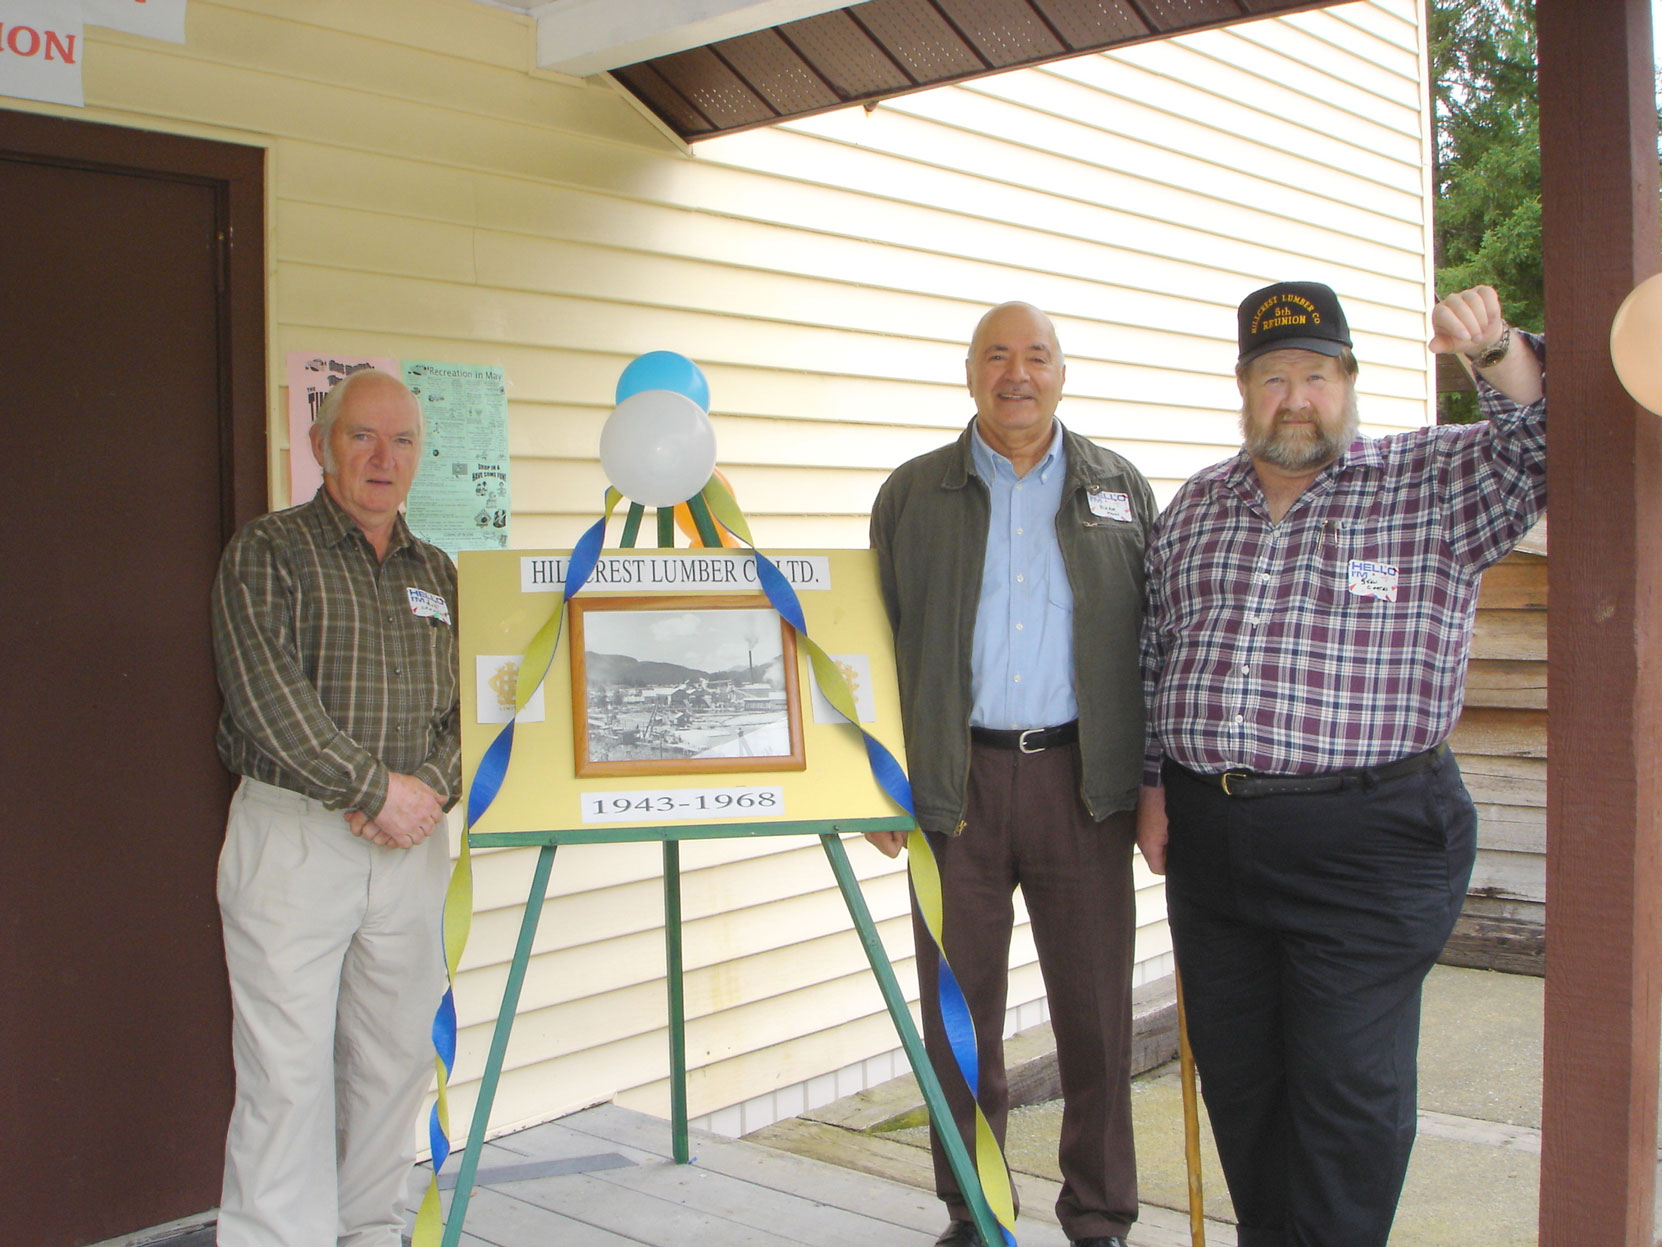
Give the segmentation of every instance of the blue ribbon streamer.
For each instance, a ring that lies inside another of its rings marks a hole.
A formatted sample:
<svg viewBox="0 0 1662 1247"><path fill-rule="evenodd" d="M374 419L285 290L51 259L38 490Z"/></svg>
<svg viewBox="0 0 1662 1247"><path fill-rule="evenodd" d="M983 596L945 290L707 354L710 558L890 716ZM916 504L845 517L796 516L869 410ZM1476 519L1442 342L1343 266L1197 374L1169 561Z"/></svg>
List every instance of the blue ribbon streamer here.
<svg viewBox="0 0 1662 1247"><path fill-rule="evenodd" d="M944 1031L957 1066L974 1100L979 1098L979 1064L978 1043L966 999L943 950L938 944L937 1000ZM882 789L915 823L916 815L908 777L890 750L832 703L834 709L861 732L874 778ZM773 562L742 534L735 533L756 558L759 583L773 608L789 623L804 640L809 640L800 600L793 586ZM998 1225L1007 1247L1017 1247L1017 1241L1008 1226Z"/></svg>

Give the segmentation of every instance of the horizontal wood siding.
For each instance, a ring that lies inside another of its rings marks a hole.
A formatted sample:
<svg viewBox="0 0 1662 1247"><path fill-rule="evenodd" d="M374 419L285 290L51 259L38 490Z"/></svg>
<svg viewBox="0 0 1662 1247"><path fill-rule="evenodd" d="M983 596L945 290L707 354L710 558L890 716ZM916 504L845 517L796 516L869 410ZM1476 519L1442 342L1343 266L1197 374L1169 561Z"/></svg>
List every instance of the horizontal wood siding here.
<svg viewBox="0 0 1662 1247"><path fill-rule="evenodd" d="M568 546L597 512L604 484L596 447L620 368L637 353L667 347L695 357L709 376L721 460L765 547L864 545L869 501L893 466L952 437L971 413L960 363L972 324L990 302L1026 298L1054 313L1069 360L1064 419L1141 464L1161 496L1237 443L1232 309L1251 287L1286 276L1325 278L1344 294L1359 344L1365 421L1381 430L1427 420L1425 119L1420 18L1415 0L1379 0L1081 59L681 148L605 79L579 81L533 70L534 30L525 16L465 0L191 0L183 47L91 27L85 44L86 110L19 107L260 145L268 150L271 447L286 450L282 361L286 350L352 352L503 365L508 385L516 546ZM889 1052L894 1042L818 846L767 842L691 846L684 875L692 1113L704 1114ZM659 860L654 849L622 846L561 851L497 1108L496 1129L611 1097L661 1112L665 1102ZM526 852L480 855L477 916L457 997L462 1023L453 1124L466 1123L531 870ZM850 850L903 980L913 977L902 869L859 843ZM1144 975L1164 972L1170 952L1158 879L1140 874L1138 958ZM1016 939L1010 1004L1026 1009L1044 994L1025 924ZM275 453L272 496L286 497L286 463Z"/></svg>
<svg viewBox="0 0 1662 1247"><path fill-rule="evenodd" d="M1466 692L1466 707L1451 740L1479 813L1478 855L1470 890L1469 914L1544 922L1546 824L1547 727L1547 576L1545 555L1519 549L1483 575Z"/></svg>

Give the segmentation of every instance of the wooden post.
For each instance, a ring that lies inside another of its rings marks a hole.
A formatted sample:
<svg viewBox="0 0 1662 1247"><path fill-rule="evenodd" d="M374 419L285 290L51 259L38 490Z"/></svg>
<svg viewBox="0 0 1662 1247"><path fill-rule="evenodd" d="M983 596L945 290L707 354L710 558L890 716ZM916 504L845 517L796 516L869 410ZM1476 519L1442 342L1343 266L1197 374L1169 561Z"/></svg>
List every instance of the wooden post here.
<svg viewBox="0 0 1662 1247"><path fill-rule="evenodd" d="M1551 545L1550 561L1547 948L1540 1238L1541 1247L1654 1247L1659 995L1662 990L1662 877L1657 824L1662 798L1662 420L1634 404L1615 378L1607 345L1612 316L1632 286L1658 269L1658 181L1650 0L1540 0L1538 8L1545 277L1549 342Z"/></svg>

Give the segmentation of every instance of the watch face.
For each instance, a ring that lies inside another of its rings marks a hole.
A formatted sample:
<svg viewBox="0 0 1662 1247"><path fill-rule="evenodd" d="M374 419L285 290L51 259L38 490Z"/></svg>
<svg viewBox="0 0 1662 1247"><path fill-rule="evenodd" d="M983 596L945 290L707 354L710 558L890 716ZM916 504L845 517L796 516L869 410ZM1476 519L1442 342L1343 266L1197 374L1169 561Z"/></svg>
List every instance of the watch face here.
<svg viewBox="0 0 1662 1247"><path fill-rule="evenodd" d="M1475 367L1484 368L1492 366L1505 357L1509 350L1510 345L1511 329L1510 325L1506 325L1494 345L1474 358L1472 362Z"/></svg>

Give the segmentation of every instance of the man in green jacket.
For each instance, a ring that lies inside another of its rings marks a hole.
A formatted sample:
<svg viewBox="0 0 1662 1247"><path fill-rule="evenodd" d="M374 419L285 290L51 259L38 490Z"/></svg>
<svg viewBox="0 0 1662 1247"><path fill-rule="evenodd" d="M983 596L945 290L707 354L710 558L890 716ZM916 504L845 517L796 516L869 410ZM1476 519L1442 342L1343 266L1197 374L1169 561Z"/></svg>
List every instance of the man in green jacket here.
<svg viewBox="0 0 1662 1247"><path fill-rule="evenodd" d="M1082 1247L1121 1247L1138 1207L1129 1099L1130 985L1134 931L1132 847L1144 732L1138 660L1145 540L1158 512L1146 480L1126 459L1064 429L1055 417L1066 369L1054 328L1046 314L1025 303L993 307L977 325L965 366L977 416L957 441L904 464L885 482L874 505L871 532L895 643L904 733L916 813L941 866L944 952L975 1021L981 1106L1002 1143L1009 1100L1002 1050L1014 888L1023 888L1054 1030L1065 1104L1059 1151L1062 1186L1056 1213L1071 1242ZM926 1042L937 1069L954 1068L936 997L939 955L914 909L914 926ZM938 1192L953 1219L936 1247L972 1247L980 1241L937 1139L933 1150ZM944 1079L959 1129L972 1140L973 1106L962 1079ZM905 844L901 832L868 837L891 857Z"/></svg>

